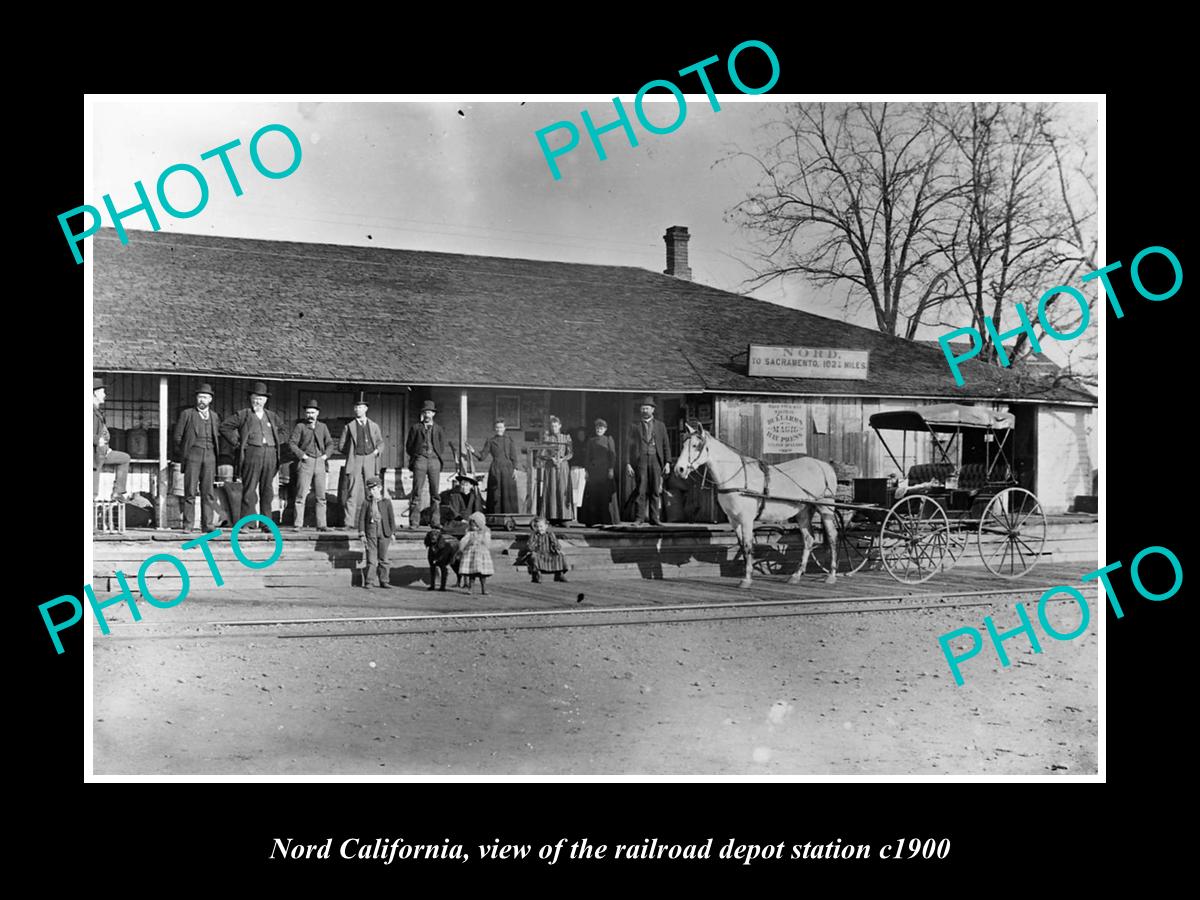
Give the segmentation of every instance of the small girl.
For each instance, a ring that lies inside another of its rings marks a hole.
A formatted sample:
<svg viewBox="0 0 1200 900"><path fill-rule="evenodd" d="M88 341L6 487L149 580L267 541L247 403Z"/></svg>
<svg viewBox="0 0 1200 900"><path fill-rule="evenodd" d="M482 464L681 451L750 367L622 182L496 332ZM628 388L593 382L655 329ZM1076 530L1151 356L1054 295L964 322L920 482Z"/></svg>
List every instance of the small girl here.
<svg viewBox="0 0 1200 900"><path fill-rule="evenodd" d="M539 516L534 519L531 525L531 532L526 545L524 556L533 583L541 583L541 573L554 573L555 582L566 582L565 573L568 567L557 537L549 528L547 518Z"/></svg>
<svg viewBox="0 0 1200 900"><path fill-rule="evenodd" d="M460 541L457 557L460 561L459 575L467 577L469 595L472 591L474 577L479 576L482 595L487 595L486 578L494 573L494 565L489 549L491 537L484 514L480 512L474 512L468 518L468 531Z"/></svg>

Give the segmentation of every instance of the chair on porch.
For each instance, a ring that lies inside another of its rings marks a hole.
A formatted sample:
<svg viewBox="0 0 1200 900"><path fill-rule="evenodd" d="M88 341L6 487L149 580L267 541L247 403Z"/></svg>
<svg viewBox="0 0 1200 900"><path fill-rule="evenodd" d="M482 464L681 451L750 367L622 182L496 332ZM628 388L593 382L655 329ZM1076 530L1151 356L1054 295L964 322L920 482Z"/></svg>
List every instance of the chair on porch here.
<svg viewBox="0 0 1200 900"><path fill-rule="evenodd" d="M101 499L111 496L115 474L110 471L101 471L99 479L99 488L97 496L93 498L93 526L95 531L124 533L126 529L126 516L125 503L119 500Z"/></svg>

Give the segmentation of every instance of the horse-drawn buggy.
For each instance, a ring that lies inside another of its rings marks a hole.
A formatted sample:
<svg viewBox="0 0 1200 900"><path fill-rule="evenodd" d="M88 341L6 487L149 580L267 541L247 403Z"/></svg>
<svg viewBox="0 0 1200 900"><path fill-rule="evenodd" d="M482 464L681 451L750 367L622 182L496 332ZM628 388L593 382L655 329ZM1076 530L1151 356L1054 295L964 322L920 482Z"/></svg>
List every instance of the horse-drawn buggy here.
<svg viewBox="0 0 1200 900"><path fill-rule="evenodd" d="M1044 552L1047 520L1036 495L1018 484L1007 448L1014 423L1013 415L979 407L945 404L925 408L877 413L869 421L899 473L905 473L909 433L929 434L938 462L912 465L904 479L857 479L851 500L840 499L836 473L828 463L808 456L771 466L737 451L689 423L675 471L683 477L704 466L704 478L715 483L719 502L733 526L748 563L741 586L750 586L756 523L779 534L793 520L805 540L801 563L789 581L795 584L811 563L827 574L826 583L833 583L838 573L850 575L868 566L881 566L898 582L917 585L958 563L973 542L984 566L995 575L1011 579L1029 573ZM957 465L954 453L965 435L971 436L972 452L983 461ZM902 432L901 458L897 459L883 432Z"/></svg>

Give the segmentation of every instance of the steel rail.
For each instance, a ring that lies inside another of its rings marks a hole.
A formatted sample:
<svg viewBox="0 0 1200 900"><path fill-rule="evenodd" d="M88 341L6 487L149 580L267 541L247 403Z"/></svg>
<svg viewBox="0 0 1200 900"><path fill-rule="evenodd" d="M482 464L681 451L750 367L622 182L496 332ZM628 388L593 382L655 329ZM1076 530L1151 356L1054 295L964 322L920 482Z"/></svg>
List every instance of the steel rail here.
<svg viewBox="0 0 1200 900"><path fill-rule="evenodd" d="M675 604L659 604L646 606L582 607L539 610L433 613L387 616L333 617L257 620L230 620L196 623L211 627L220 626L236 627L282 625L323 624L346 622L429 621L457 619L523 618L549 616L647 612L728 609L744 609L750 607L790 606L810 604L852 603L913 600L919 598L949 598L1028 593L1034 591L1044 591L1053 585L1031 585L1021 588L994 588L972 591L926 592L919 594L891 594L861 597L825 598L763 599ZM109 623L131 625L137 623Z"/></svg>
<svg viewBox="0 0 1200 900"><path fill-rule="evenodd" d="M253 624L265 628L362 622L408 622L418 625L425 622L446 623L450 620L490 619L494 622L475 625L438 624L428 627L342 632L308 632L296 634L265 634L278 639L482 632L555 628L698 623L788 617L792 616L915 611L992 605L993 601L943 602L949 596L964 598L1019 593L1024 591L1009 589L941 594L926 594L909 597L890 595L882 597L775 601L746 601L739 603L679 604L650 607L618 607L529 611L540 617L557 617L560 621L538 622L514 613L458 613L387 617L357 617L287 620L262 620ZM211 633L188 634L172 628L164 631L152 630L121 634L119 640L136 639L224 638L233 636L232 632L219 630ZM801 606L797 609L775 612L744 612L747 608L780 605ZM675 613L699 610L727 610L727 614L681 617ZM656 614L650 618L628 619L623 616L637 611ZM239 621L228 623L203 623L217 628L225 624L246 625L251 623ZM609 617L600 621L578 621L585 616ZM885 605L895 600L910 600L909 605ZM872 603L881 605L845 607L847 603ZM109 623L113 627L150 623ZM188 628L199 627L201 623L177 623Z"/></svg>
<svg viewBox="0 0 1200 900"><path fill-rule="evenodd" d="M950 604L925 604L913 606L884 606L848 609L830 609L822 610L808 609L735 615L701 616L623 620L614 618L604 621L574 622L576 621L509 624L497 623L489 625L369 631L339 632L321 632L276 635L277 639L309 639L408 635L423 635L449 633L479 633L514 630L539 630L561 628L607 627L653 625L666 625L807 616L904 611L968 607L989 606L988 602L976 601Z"/></svg>

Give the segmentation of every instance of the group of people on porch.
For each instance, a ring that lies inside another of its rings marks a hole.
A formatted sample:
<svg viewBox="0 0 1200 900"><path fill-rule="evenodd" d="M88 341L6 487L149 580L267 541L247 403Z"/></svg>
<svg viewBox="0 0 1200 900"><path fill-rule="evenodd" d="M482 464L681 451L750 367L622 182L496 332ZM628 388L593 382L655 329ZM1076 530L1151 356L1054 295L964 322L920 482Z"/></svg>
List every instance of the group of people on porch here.
<svg viewBox="0 0 1200 900"><path fill-rule="evenodd" d="M172 434L174 454L184 477L183 531L191 531L198 498L205 527L212 524L216 505L214 486L222 440L234 450L235 470L241 483L240 518L256 513L271 516L275 477L286 449L295 461L294 490L295 527L302 528L309 494L315 494L316 530L327 531L327 463L332 453L345 455L343 501L346 523L355 523L369 482L380 480L384 439L379 425L369 418L365 393L354 404L354 418L346 423L336 441L320 416L320 403L314 398L304 405L304 417L289 430L279 415L268 407L270 393L265 383L255 382L248 392L250 405L222 419L212 407L214 391L208 382L197 385L194 404L181 412ZM488 464L485 502L477 495L478 478L464 467L436 418L436 403L427 399L406 435L404 447L412 477L409 505L409 529L419 527L422 490L428 484L430 526L439 526L444 518L467 520L475 512L493 515L519 514L518 451L503 419L495 419L492 435L478 449L466 442L462 456ZM549 430L530 452L540 485L534 512L557 526L573 520L585 525L617 524L621 519L617 496L617 448L604 419L595 420L592 433L579 449L563 431L560 418L550 415ZM671 464L667 427L655 417L656 403L648 396L639 405L640 416L627 433L626 472L637 484L636 523L659 524L664 480ZM114 470L112 500L128 500L127 488L130 454L112 449L102 407L107 396L103 378L93 378L93 494L98 494L100 473L107 468ZM586 473L582 501L578 506L572 488L572 462ZM456 488L440 492L442 470L455 464Z"/></svg>

